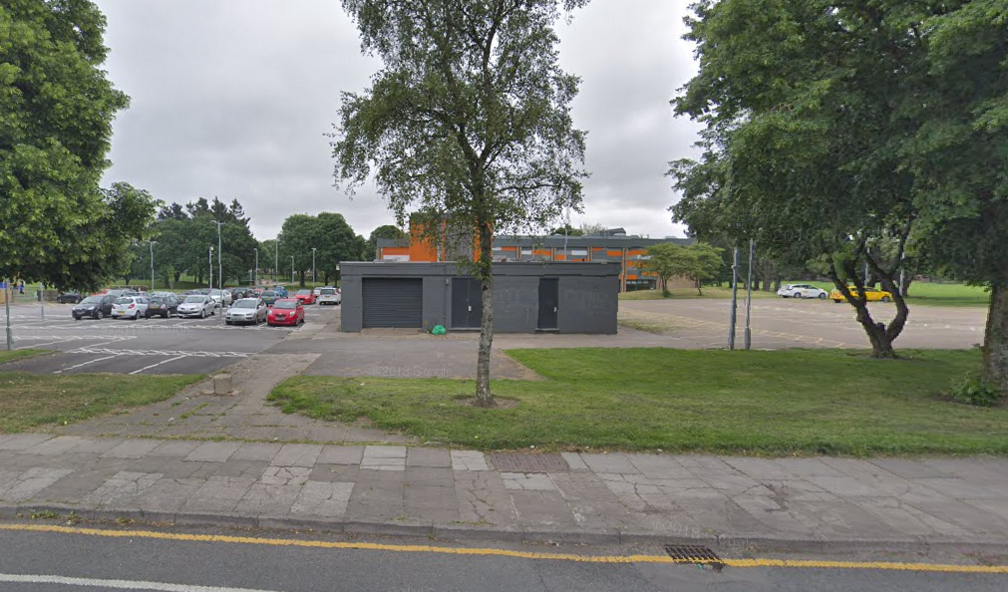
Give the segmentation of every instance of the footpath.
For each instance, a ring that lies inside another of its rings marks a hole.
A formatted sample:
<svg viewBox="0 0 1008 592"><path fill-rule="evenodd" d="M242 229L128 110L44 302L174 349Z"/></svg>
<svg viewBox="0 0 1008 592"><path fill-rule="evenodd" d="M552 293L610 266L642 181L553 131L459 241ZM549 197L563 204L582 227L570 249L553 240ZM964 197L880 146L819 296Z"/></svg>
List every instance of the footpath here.
<svg viewBox="0 0 1008 592"><path fill-rule="evenodd" d="M0 436L0 516L9 518L72 513L84 519L129 519L180 524L323 530L350 533L430 536L452 540L487 539L603 544L691 542L729 547L753 547L816 551L838 546L875 547L922 551L934 546L1008 548L1008 459L992 458L915 460L819 458L770 459L689 455L488 453L404 445L346 445L111 438L39 434Z"/></svg>

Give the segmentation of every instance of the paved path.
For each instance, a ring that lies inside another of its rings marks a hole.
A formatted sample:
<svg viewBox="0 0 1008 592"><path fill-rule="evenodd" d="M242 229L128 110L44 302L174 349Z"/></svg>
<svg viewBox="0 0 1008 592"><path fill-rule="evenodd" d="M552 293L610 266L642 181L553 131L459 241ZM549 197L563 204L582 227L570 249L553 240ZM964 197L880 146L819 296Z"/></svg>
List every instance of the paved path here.
<svg viewBox="0 0 1008 592"><path fill-rule="evenodd" d="M155 520L289 527L311 526L339 531L437 535L448 538L482 532L489 537L628 542L636 537L733 541L796 541L814 545L838 541L898 541L908 544L991 541L1008 545L1008 459L859 460L831 458L766 459L733 457L626 454L585 454L485 453L414 446L337 445L105 438L29 434L0 437L0 503L9 514L35 506L71 508L83 517L126 515Z"/></svg>

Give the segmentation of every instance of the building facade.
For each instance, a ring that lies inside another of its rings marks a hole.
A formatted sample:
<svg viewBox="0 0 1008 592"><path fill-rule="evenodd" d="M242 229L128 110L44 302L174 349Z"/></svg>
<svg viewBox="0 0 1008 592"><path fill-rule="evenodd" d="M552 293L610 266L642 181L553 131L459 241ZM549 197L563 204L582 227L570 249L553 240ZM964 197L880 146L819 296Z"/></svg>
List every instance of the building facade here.
<svg viewBox="0 0 1008 592"><path fill-rule="evenodd" d="M398 328L430 331L438 324L454 331L479 330L482 316L481 284L455 262L345 262L341 264L342 282L341 331L356 332L372 328ZM615 262L576 263L566 262L529 262L509 261L493 265L494 330L506 333L529 333L544 332L616 334L620 266Z"/></svg>
<svg viewBox="0 0 1008 592"><path fill-rule="evenodd" d="M674 238L653 239L627 235L621 227L590 236L568 236L560 235L538 236L495 236L493 243L493 258L495 262L604 262L619 264L618 283L620 291L629 291L656 288L657 277L643 269L643 263L647 258L647 249L655 244L670 243L685 245L692 244L694 239ZM379 239L377 245L377 260L384 262L433 262L457 259L458 255L472 257L472 248L460 253L457 245L465 243L456 240L450 241L457 246L451 253L422 239L412 232L410 238L399 240ZM691 288L694 284L685 278L674 278L669 281L669 288Z"/></svg>

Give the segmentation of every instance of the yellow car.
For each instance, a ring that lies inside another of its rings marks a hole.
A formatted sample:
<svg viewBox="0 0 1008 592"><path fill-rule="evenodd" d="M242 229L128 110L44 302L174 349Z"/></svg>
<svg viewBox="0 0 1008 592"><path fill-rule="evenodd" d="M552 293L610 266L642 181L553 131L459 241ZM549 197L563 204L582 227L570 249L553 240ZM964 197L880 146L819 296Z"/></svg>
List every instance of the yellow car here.
<svg viewBox="0 0 1008 592"><path fill-rule="evenodd" d="M865 287L865 297L868 302L878 301L885 302L890 302L892 299L892 294L886 291L869 287ZM829 293L829 298L839 304L845 300L843 295L838 289L834 289ZM848 289L853 297L858 297L858 292L857 288L849 285Z"/></svg>

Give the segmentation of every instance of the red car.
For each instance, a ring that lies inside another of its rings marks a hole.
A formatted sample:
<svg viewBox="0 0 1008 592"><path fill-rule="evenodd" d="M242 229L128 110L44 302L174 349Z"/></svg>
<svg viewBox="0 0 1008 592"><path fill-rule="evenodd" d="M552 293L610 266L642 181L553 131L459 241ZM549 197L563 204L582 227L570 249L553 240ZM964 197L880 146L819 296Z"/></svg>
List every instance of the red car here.
<svg viewBox="0 0 1008 592"><path fill-rule="evenodd" d="M269 326L285 325L294 326L305 322L305 314L303 305L298 299L292 298L285 298L283 299L277 299L269 310L267 318L267 322Z"/></svg>
<svg viewBox="0 0 1008 592"><path fill-rule="evenodd" d="M304 305L312 304L316 304L316 298L312 290L308 289L298 290L296 294L296 299Z"/></svg>

